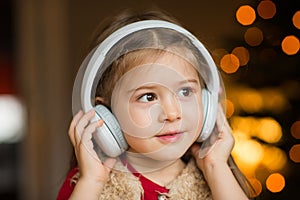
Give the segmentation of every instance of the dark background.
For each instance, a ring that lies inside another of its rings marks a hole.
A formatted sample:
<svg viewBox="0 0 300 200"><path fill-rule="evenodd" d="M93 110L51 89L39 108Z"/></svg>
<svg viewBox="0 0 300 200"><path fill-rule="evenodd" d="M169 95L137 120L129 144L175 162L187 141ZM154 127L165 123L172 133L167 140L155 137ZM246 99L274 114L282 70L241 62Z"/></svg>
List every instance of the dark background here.
<svg viewBox="0 0 300 200"><path fill-rule="evenodd" d="M262 111L254 113L240 112L241 116L270 116L279 122L283 131L283 138L277 143L273 145L285 151L288 158L289 151L292 146L300 143L299 139L293 138L290 133L290 128L295 121L300 120L300 51L296 55L288 56L282 52L280 42L286 35L294 35L300 39L300 30L294 27L291 20L294 13L300 9L300 1L292 0L284 0L274 1L277 9L276 15L272 19L264 20L258 16L252 26L258 26L264 33L264 40L262 44L256 47L251 47L245 43L243 35L248 27L242 26L236 21L235 13L239 6L246 4L256 7L260 1L255 0L207 1L194 0L178 1L165 0L141 1L94 0L82 1L78 0L72 1L47 0L35 1L1 0L0 5L0 36L0 94L12 94L18 96L24 104L27 110L27 116L26 120L28 125L24 131L24 139L14 143L0 142L0 199L8 199L12 200L21 199L54 199L68 167L68 162L71 149L67 136L67 129L72 116L71 109L71 95L73 82L77 69L83 58L90 37L98 22L105 17L123 8L132 7L142 9L157 7L168 11L181 21L190 30L205 41L211 50L222 48L230 52L235 46L244 46L250 51L250 60L246 67L243 67L233 74L221 73L224 79L232 85L246 85L250 88L256 89L281 87L291 91L288 97L289 107L278 113ZM278 193L271 193L263 184L263 190L258 199L299 199L300 171L300 164L289 160L283 170L286 182L283 190ZM259 56L261 51L267 48L272 48L276 54L271 57L263 59Z"/></svg>

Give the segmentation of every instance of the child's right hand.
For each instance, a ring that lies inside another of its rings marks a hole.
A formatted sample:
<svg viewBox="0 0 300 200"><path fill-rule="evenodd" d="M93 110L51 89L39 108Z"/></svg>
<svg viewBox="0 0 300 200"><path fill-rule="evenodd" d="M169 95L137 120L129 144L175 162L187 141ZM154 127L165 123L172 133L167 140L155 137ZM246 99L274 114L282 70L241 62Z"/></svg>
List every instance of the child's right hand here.
<svg viewBox="0 0 300 200"><path fill-rule="evenodd" d="M104 120L96 121L90 124L90 120L94 117L95 113L94 109L84 114L83 111L79 111L74 117L70 125L68 133L72 144L74 148L76 157L77 158L80 175L78 182L84 182L84 180L89 183L93 182L98 183L102 185L106 182L109 176L110 172L116 161L116 160L112 158L108 158L104 163L101 162L93 148L92 137L92 133L98 128L102 126Z"/></svg>

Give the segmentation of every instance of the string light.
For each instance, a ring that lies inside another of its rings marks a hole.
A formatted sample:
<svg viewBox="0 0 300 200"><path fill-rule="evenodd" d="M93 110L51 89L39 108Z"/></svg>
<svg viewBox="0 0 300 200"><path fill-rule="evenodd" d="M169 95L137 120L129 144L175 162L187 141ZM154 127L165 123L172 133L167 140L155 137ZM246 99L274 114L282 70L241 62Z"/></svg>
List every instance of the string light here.
<svg viewBox="0 0 300 200"><path fill-rule="evenodd" d="M257 27L250 27L252 28L248 28L244 35L244 36L246 43L250 45L251 46L258 46L262 43L263 39L263 32Z"/></svg>
<svg viewBox="0 0 300 200"><path fill-rule="evenodd" d="M267 0L262 0L257 7L257 9L258 15L264 19L269 19L273 18L276 13L276 7L275 3L271 2L273 1Z"/></svg>
<svg viewBox="0 0 300 200"><path fill-rule="evenodd" d="M245 26L251 25L255 20L256 19L256 15L255 11L251 6L247 5L242 5L244 6L240 6L236 12L236 18L239 23Z"/></svg>
<svg viewBox="0 0 300 200"><path fill-rule="evenodd" d="M292 35L288 35L290 36L286 36L283 40L281 44L282 49L284 53L286 53L288 55L294 55L299 51L300 45L299 40L296 36Z"/></svg>
<svg viewBox="0 0 300 200"><path fill-rule="evenodd" d="M266 183L267 189L272 192L275 193L282 191L282 190L285 186L285 180L284 176L279 173L274 173L272 174L267 178Z"/></svg>
<svg viewBox="0 0 300 200"><path fill-rule="evenodd" d="M220 66L223 71L229 74L233 73L237 71L240 65L239 60L234 54L227 54L225 55L224 55L220 62Z"/></svg>
<svg viewBox="0 0 300 200"><path fill-rule="evenodd" d="M292 21L294 26L298 29L300 29L300 10L296 12L293 16Z"/></svg>

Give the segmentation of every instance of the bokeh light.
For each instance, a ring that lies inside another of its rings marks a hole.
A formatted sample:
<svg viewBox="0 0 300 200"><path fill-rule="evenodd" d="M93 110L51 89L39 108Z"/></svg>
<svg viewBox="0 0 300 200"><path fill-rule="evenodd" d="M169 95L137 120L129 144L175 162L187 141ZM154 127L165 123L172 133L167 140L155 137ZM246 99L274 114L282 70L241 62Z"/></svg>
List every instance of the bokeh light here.
<svg viewBox="0 0 300 200"><path fill-rule="evenodd" d="M300 163L300 144L295 144L297 145L293 145L290 150L289 153L290 159L296 163Z"/></svg>
<svg viewBox="0 0 300 200"><path fill-rule="evenodd" d="M298 29L300 29L300 10L296 12L293 16L292 21L294 26Z"/></svg>
<svg viewBox="0 0 300 200"><path fill-rule="evenodd" d="M287 109L289 103L288 102L287 98L281 90L272 88L266 88L261 90L261 94L263 99L263 109L273 113L279 113ZM271 97L273 98L270 98Z"/></svg>
<svg viewBox="0 0 300 200"><path fill-rule="evenodd" d="M16 96L12 95L0 95L0 143L12 143L20 141L23 137L24 130L25 124L25 110L23 105L19 99Z"/></svg>
<svg viewBox="0 0 300 200"><path fill-rule="evenodd" d="M262 160L262 164L270 171L278 171L283 169L287 162L287 157L284 151L277 147L269 145L264 145L264 156Z"/></svg>
<svg viewBox="0 0 300 200"><path fill-rule="evenodd" d="M282 190L285 186L285 180L284 176L279 173L275 173L271 174L267 179L266 182L266 186L268 190L274 193L276 193L282 191Z"/></svg>
<svg viewBox="0 0 300 200"><path fill-rule="evenodd" d="M233 49L232 54L233 54L238 57L240 65L240 66L244 66L247 65L248 61L249 63L250 56L249 52L245 47L239 46L241 47L237 47Z"/></svg>
<svg viewBox="0 0 300 200"><path fill-rule="evenodd" d="M234 104L228 99L227 98L225 102L226 104L226 117L229 118L233 115L234 111Z"/></svg>
<svg viewBox="0 0 300 200"><path fill-rule="evenodd" d="M281 139L282 135L282 130L280 124L275 120L270 117L265 117L267 118L263 118L258 121L256 128L258 130L255 135L255 136L259 138L265 142L270 143L275 143L279 141Z"/></svg>
<svg viewBox="0 0 300 200"><path fill-rule="evenodd" d="M239 23L245 26L250 25L254 22L256 18L256 14L254 9L251 6L247 5L242 5L244 6L240 6L236 12L236 18Z"/></svg>
<svg viewBox="0 0 300 200"><path fill-rule="evenodd" d="M252 28L248 28L244 35L244 38L247 44L251 46L258 46L262 43L263 39L263 32L257 27L250 27Z"/></svg>
<svg viewBox="0 0 300 200"><path fill-rule="evenodd" d="M286 53L288 55L294 55L299 51L300 45L299 40L296 36L292 35L288 35L290 36L286 36L283 40L281 44L282 49L284 53Z"/></svg>
<svg viewBox="0 0 300 200"><path fill-rule="evenodd" d="M233 54L227 54L223 56L220 62L220 66L223 71L229 74L233 73L237 71L240 65L238 57L237 57Z"/></svg>
<svg viewBox="0 0 300 200"><path fill-rule="evenodd" d="M237 142L232 152L234 156L239 162L239 167L245 171L249 171L252 169L250 168L255 168L260 163L263 158L264 153L262 145L257 141L252 139L246 139L246 137L236 137ZM238 133L235 132L234 134L243 134L241 133L242 132Z"/></svg>
<svg viewBox="0 0 300 200"><path fill-rule="evenodd" d="M290 129L292 136L296 139L300 139L300 121L297 121L293 123Z"/></svg>
<svg viewBox="0 0 300 200"><path fill-rule="evenodd" d="M267 0L262 0L259 4L257 8L258 15L264 19L269 19L273 18L276 13L276 7L275 3L271 2L273 1Z"/></svg>
<svg viewBox="0 0 300 200"><path fill-rule="evenodd" d="M243 91L238 97L237 95L239 105L240 105L243 110L249 113L252 113L257 112L262 109L263 104L263 100L261 95L257 90L251 89L250 89Z"/></svg>
<svg viewBox="0 0 300 200"><path fill-rule="evenodd" d="M256 178L248 178L248 179L252 186L255 191L256 195L259 195L262 191L262 185L260 181Z"/></svg>

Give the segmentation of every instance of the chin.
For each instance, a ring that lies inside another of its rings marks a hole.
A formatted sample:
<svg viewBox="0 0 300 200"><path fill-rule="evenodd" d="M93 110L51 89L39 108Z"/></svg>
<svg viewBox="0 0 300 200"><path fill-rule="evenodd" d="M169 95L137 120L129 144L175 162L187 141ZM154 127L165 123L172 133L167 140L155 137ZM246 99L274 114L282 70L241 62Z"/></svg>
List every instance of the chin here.
<svg viewBox="0 0 300 200"><path fill-rule="evenodd" d="M152 158L153 160L162 161L173 161L179 159L184 155L188 148L184 149L176 147L175 148L171 148L167 147L167 148L160 149L159 151L149 153L148 152L146 156Z"/></svg>

